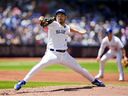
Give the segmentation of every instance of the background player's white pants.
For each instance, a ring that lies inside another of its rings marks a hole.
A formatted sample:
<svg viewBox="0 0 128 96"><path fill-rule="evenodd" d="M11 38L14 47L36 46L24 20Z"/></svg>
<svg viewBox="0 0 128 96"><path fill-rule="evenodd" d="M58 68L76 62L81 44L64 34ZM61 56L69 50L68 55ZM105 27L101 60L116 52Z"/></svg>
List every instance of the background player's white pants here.
<svg viewBox="0 0 128 96"><path fill-rule="evenodd" d="M123 80L124 79L124 75L123 68L121 62L122 56L122 52L120 51L117 52L110 50L105 54L103 55L100 61L100 64L99 75L103 76L104 72L104 65L108 59L112 58L116 56L116 61L118 66L119 76L119 80Z"/></svg>
<svg viewBox="0 0 128 96"><path fill-rule="evenodd" d="M70 56L68 52L63 52L65 53L51 51L47 49L47 50L41 61L30 70L28 74L27 74L23 80L25 80L27 82L31 77L32 76L38 71L40 70L40 69L53 64L61 64L66 66L70 68L79 73L85 77L90 81L92 81L90 82L94 81L94 77L85 69L84 69L78 64L74 58Z"/></svg>

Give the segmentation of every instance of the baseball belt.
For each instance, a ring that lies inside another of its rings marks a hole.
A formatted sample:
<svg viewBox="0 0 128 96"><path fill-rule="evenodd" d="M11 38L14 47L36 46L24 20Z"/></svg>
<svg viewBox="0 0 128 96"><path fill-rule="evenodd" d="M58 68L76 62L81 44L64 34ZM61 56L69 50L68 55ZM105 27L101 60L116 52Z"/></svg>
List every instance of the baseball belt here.
<svg viewBox="0 0 128 96"><path fill-rule="evenodd" d="M60 50L50 49L50 51L52 51L61 52L63 53L67 50Z"/></svg>

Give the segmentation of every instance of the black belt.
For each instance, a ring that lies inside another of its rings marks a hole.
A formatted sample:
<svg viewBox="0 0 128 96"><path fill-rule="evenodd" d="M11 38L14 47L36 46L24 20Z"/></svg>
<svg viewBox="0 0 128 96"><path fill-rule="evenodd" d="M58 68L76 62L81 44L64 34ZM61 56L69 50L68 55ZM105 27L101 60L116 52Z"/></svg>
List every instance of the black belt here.
<svg viewBox="0 0 128 96"><path fill-rule="evenodd" d="M60 50L50 49L50 51L52 51L61 52L63 53L67 50Z"/></svg>

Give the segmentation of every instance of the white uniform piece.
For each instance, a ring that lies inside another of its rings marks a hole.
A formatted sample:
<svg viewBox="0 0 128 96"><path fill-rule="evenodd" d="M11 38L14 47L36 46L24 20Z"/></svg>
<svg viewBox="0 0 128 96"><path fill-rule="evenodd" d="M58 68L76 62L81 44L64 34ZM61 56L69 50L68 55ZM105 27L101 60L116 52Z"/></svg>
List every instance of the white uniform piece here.
<svg viewBox="0 0 128 96"><path fill-rule="evenodd" d="M38 71L40 70L40 69L53 64L61 64L66 66L70 68L79 73L85 77L90 81L94 81L94 77L90 74L89 73L87 70L82 68L76 61L73 57L71 57L67 51L63 52L59 52L55 51L55 50L67 50L68 46L67 48L67 36L70 31L70 27L67 25L63 26L58 23L59 22L53 21L52 23L48 25L48 40L47 49L45 53L45 54L40 62L30 70L30 71L25 77L23 80L27 82L30 78L32 76ZM51 49L55 49L54 50L54 51L49 50Z"/></svg>
<svg viewBox="0 0 128 96"><path fill-rule="evenodd" d="M99 73L96 77L96 78L103 77L104 71L104 65L107 60L111 58L116 57L117 64L118 66L119 76L119 80L124 80L124 75L123 68L121 63L122 55L122 50L121 50L124 46L119 38L115 36L113 36L111 41L110 42L107 36L102 40L102 42L98 53L98 57L100 57L102 58L101 59L100 60L100 68ZM106 47L110 47L109 48L108 52L103 55L102 57L101 56L102 55L104 50Z"/></svg>

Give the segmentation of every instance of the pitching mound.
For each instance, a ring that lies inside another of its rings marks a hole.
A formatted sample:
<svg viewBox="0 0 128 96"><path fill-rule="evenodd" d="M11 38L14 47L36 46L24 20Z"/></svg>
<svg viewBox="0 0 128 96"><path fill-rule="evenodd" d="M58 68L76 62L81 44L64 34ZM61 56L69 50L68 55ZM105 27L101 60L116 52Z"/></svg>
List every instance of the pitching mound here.
<svg viewBox="0 0 128 96"><path fill-rule="evenodd" d="M105 87L101 87L91 86L92 85L88 86L83 86L79 85L81 86L53 86L49 87L37 88L24 88L18 91L12 90L13 89L4 90L0 90L0 96L2 95L3 96L9 96L7 95L12 96L128 96L128 87L124 86L115 86L109 85Z"/></svg>

